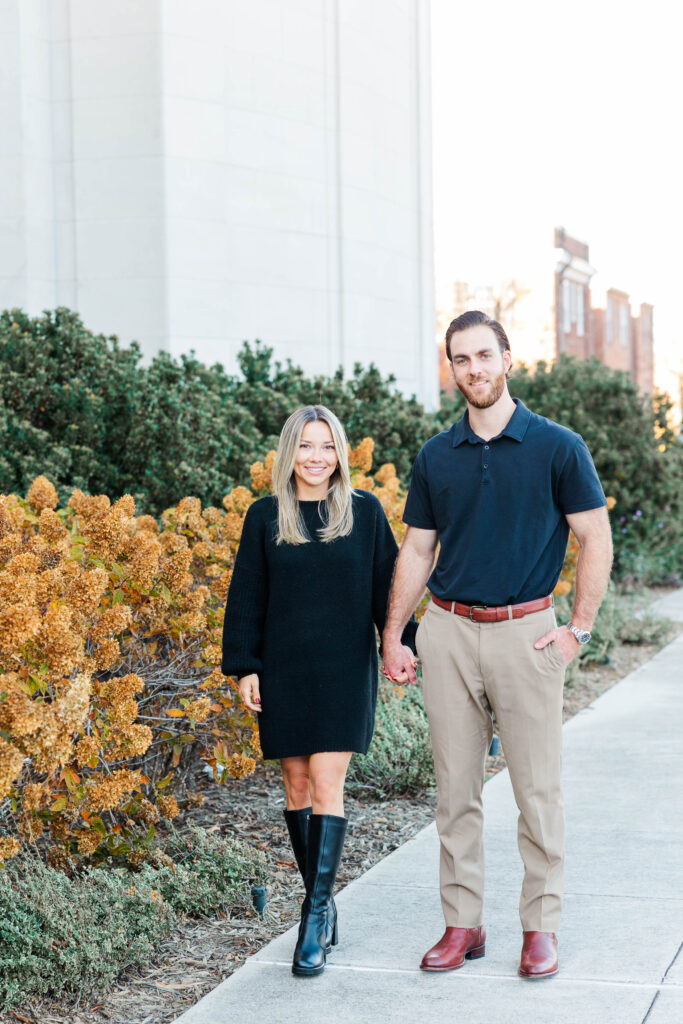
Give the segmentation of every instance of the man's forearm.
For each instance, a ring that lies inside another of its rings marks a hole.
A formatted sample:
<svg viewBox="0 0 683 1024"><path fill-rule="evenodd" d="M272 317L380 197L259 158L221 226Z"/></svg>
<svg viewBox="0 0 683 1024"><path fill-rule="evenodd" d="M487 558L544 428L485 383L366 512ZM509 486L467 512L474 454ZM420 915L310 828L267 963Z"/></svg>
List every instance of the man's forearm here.
<svg viewBox="0 0 683 1024"><path fill-rule="evenodd" d="M404 546L401 550L396 566L385 627L383 633L384 643L399 642L404 628L424 593L433 564L434 554L422 554L409 547Z"/></svg>
<svg viewBox="0 0 683 1024"><path fill-rule="evenodd" d="M592 538L585 541L580 547L576 575L576 591L571 622L581 628L591 630L608 586L612 561L611 536L607 542L602 538Z"/></svg>

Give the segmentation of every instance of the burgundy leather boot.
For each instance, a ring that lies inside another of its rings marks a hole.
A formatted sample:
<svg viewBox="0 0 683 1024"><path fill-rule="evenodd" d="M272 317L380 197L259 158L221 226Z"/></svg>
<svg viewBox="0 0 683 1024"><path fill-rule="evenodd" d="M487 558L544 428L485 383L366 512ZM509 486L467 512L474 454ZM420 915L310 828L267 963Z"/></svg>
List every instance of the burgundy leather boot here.
<svg viewBox="0 0 683 1024"><path fill-rule="evenodd" d="M427 971L448 971L462 967L466 959L475 959L485 956L485 948L486 932L483 926L468 929L448 926L441 940L425 954L420 965L421 969Z"/></svg>
<svg viewBox="0 0 683 1024"><path fill-rule="evenodd" d="M523 931L523 945L519 973L524 978L535 979L549 977L557 973L558 966L557 938L555 933L534 931Z"/></svg>

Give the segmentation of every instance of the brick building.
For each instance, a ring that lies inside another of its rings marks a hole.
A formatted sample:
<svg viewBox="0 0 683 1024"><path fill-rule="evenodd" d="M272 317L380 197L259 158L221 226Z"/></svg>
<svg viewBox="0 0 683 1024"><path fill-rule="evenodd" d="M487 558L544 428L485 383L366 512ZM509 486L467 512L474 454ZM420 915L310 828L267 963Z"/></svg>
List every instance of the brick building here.
<svg viewBox="0 0 683 1024"><path fill-rule="evenodd" d="M615 288L607 290L605 308L593 307L591 299L590 282L595 270L590 266L588 245L568 235L562 227L555 230L556 263L554 287L555 301L555 345L557 354L564 353L582 358L595 356L611 368L630 373L640 389L647 394L652 394L654 369L653 350L653 306L642 303L639 312L634 316L628 294Z"/></svg>

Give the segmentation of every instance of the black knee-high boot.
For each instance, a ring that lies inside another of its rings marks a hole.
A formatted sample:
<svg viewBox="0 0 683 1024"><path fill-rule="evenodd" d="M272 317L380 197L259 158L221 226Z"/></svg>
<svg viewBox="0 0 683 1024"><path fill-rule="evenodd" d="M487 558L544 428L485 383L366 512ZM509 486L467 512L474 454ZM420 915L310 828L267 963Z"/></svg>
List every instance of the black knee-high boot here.
<svg viewBox="0 0 683 1024"><path fill-rule="evenodd" d="M327 944L328 906L332 897L334 884L341 857L347 824L347 819L338 816L312 814L309 818L305 884L306 892L298 938L293 959L292 973L302 976L313 976L322 973L326 962ZM337 923L335 918L331 942L336 942Z"/></svg>
<svg viewBox="0 0 683 1024"><path fill-rule="evenodd" d="M308 826L309 818L312 812L311 806L295 810L284 810L283 812L296 862L305 885L306 875L306 858L308 835ZM337 914L335 900L331 897L329 902L326 929L326 952L330 952L332 944L336 944L336 926Z"/></svg>

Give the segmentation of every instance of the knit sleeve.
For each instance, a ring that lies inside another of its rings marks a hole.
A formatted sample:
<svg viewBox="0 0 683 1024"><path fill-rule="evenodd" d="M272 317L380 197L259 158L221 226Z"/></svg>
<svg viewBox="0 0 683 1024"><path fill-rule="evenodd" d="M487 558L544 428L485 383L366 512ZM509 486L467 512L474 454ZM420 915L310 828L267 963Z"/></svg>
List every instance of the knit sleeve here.
<svg viewBox="0 0 683 1024"><path fill-rule="evenodd" d="M253 505L247 512L227 599L223 626L222 665L223 674L240 678L251 673L260 673L263 667L260 655L268 594L268 577L265 556L265 523Z"/></svg>
<svg viewBox="0 0 683 1024"><path fill-rule="evenodd" d="M386 620L389 598L398 551L398 546L384 511L380 506L377 513L377 523L373 564L373 584L372 607L373 620L380 635L380 656L382 651L381 639ZM413 614L406 625L402 635L402 644L409 646L416 653L414 638L417 628L417 623Z"/></svg>

